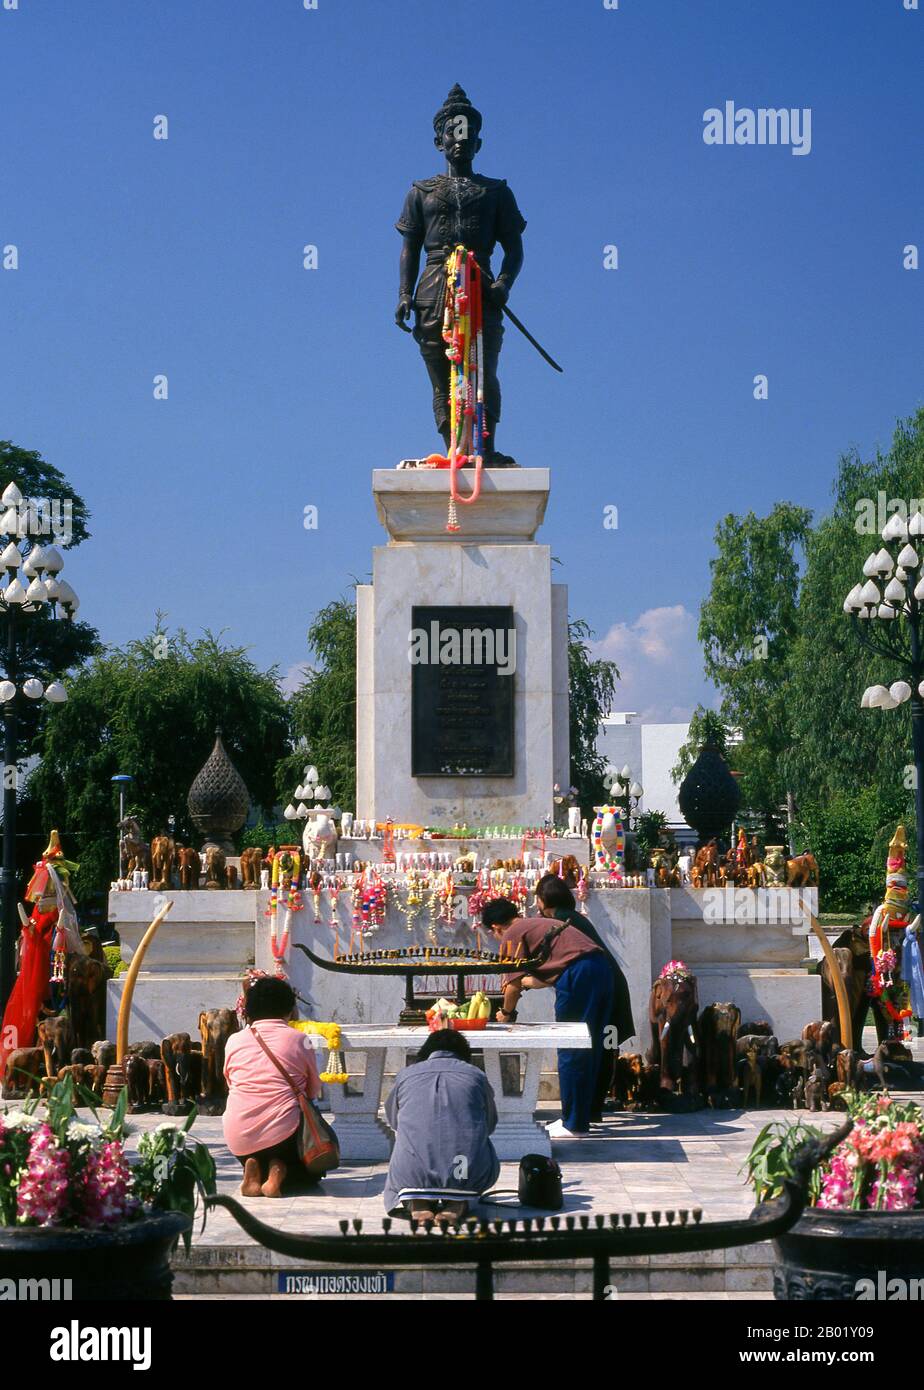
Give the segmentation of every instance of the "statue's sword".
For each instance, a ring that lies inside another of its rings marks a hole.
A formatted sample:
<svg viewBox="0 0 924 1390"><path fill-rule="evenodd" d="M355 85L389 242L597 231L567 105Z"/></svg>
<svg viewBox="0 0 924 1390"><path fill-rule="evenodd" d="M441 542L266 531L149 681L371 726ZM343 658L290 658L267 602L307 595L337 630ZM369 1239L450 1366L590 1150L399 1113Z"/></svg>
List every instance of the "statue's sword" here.
<svg viewBox="0 0 924 1390"><path fill-rule="evenodd" d="M502 311L515 327L520 331L539 353L545 361L559 373L563 373L563 369L541 345L512 311L505 304Z"/></svg>

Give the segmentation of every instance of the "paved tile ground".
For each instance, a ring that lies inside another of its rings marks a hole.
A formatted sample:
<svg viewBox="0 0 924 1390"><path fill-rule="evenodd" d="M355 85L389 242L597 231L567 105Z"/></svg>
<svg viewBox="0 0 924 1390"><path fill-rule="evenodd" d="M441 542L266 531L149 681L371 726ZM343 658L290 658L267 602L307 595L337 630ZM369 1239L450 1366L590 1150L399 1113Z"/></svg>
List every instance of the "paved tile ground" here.
<svg viewBox="0 0 924 1390"><path fill-rule="evenodd" d="M754 1203L739 1171L761 1127L773 1119L793 1119L792 1113L768 1109L752 1111L703 1111L688 1115L622 1114L608 1116L589 1139L555 1141L553 1154L563 1168L566 1213L611 1212L700 1207L709 1219L746 1215ZM338 1220L359 1218L377 1225L384 1214L382 1195L387 1164L345 1165L325 1179L320 1190L271 1201L262 1198L241 1200L271 1224L312 1232L337 1230ZM192 1132L209 1145L217 1162L219 1191L238 1196L241 1167L223 1143L220 1118L199 1116ZM218 1211L209 1216L204 1238L208 1245L246 1242L247 1238L228 1213ZM129 1121L135 1133L164 1122L160 1115L133 1115ZM517 1180L517 1164L503 1164L498 1187L514 1188ZM834 1127L841 1117L833 1113L812 1116L819 1127ZM557 1109L550 1105L542 1113L555 1119ZM485 1215L496 1215L496 1208L484 1207ZM531 1214L519 1207L516 1214Z"/></svg>

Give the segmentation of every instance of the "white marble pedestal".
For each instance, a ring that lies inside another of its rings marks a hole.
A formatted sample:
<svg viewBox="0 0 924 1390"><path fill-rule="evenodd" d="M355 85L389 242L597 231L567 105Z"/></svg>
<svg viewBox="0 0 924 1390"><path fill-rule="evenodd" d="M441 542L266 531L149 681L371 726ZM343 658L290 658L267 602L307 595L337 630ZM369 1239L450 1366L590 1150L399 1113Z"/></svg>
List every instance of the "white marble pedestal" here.
<svg viewBox="0 0 924 1390"><path fill-rule="evenodd" d="M473 1049L483 1052L486 1074L494 1092L499 1121L491 1140L501 1161L517 1161L528 1153L551 1154L551 1143L544 1128L532 1117L537 1105L543 1053L555 1048L586 1049L591 1046L589 1030L583 1023L489 1024L488 1028L465 1034ZM334 1125L340 1142L342 1156L352 1162L377 1162L390 1157L392 1133L379 1114L387 1049L416 1053L429 1034L425 1027L345 1025L341 1028L344 1051L365 1053L365 1078L361 1094L351 1083L329 1086ZM521 1087L516 1094L505 1092L501 1070L501 1055L512 1054L521 1056ZM327 1048L323 1038L305 1034L319 1051Z"/></svg>

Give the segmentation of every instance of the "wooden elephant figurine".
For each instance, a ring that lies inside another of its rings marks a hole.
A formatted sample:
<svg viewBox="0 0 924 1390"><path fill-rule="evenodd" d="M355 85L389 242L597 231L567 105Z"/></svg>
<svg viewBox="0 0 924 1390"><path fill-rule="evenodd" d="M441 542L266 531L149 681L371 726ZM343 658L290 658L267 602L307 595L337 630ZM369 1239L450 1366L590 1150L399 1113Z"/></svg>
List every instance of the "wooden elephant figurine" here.
<svg viewBox="0 0 924 1390"><path fill-rule="evenodd" d="M153 837L151 844L152 877L150 884L151 889L158 890L169 890L172 885L172 878L176 849L174 840L170 836L164 835Z"/></svg>
<svg viewBox="0 0 924 1390"><path fill-rule="evenodd" d="M702 1062L702 1081L707 1092L714 1096L723 1095L737 1085L736 1042L741 1020L741 1013L737 1006L729 1002L709 1004L702 1012L699 1022L700 1055Z"/></svg>
<svg viewBox="0 0 924 1390"><path fill-rule="evenodd" d="M260 870L263 862L263 850L257 847L247 847L241 852L240 859L241 885L243 889L257 889L259 885Z"/></svg>
<svg viewBox="0 0 924 1390"><path fill-rule="evenodd" d="M40 1046L15 1049L8 1054L0 1088L0 1096L4 1099L20 1098L39 1093L42 1079L46 1074L44 1049Z"/></svg>
<svg viewBox="0 0 924 1390"><path fill-rule="evenodd" d="M211 846L205 851L206 888L210 890L217 890L225 887L226 867L226 857L223 851L215 846Z"/></svg>
<svg viewBox="0 0 924 1390"><path fill-rule="evenodd" d="M223 1106L227 1095L227 1086L224 1077L225 1050L228 1038L239 1029L236 1012L227 1008L217 1008L200 1012L198 1023L202 1045L202 1080L201 1093L204 1103Z"/></svg>
<svg viewBox="0 0 924 1390"><path fill-rule="evenodd" d="M60 1014L40 1020L37 1029L37 1042L43 1051L44 1057L45 1072L48 1077L56 1077L61 1070L70 1063L71 1052L78 1044L73 1032L71 1017L67 1014Z"/></svg>
<svg viewBox="0 0 924 1390"><path fill-rule="evenodd" d="M149 1074L147 1060L137 1054L126 1056L123 1065L130 1111L136 1111L148 1105L149 1099Z"/></svg>
<svg viewBox="0 0 924 1390"><path fill-rule="evenodd" d="M189 1034L184 1032L167 1035L161 1042L161 1059L164 1065L167 1100L163 1111L174 1114L183 1113L195 1101L199 1093L202 1073L202 1052L193 1050Z"/></svg>
<svg viewBox="0 0 924 1390"><path fill-rule="evenodd" d="M189 891L198 888L201 871L201 860L198 851L190 847L180 847L177 852L177 862L181 889Z"/></svg>
<svg viewBox="0 0 924 1390"><path fill-rule="evenodd" d="M90 1049L95 1064L108 1068L115 1065L117 1052L116 1043L101 1039L94 1042Z"/></svg>
<svg viewBox="0 0 924 1390"><path fill-rule="evenodd" d="M652 1033L652 1042L647 1058L650 1065L659 1067L659 1083L661 1094L675 1092L683 1084L695 1090L695 1068L698 1046L695 1030L698 1011L697 981L694 975L663 976L653 983L649 1003L649 1021Z"/></svg>
<svg viewBox="0 0 924 1390"><path fill-rule="evenodd" d="M817 861L812 853L808 851L786 860L786 877L787 885L792 887L817 886L819 882L819 874Z"/></svg>
<svg viewBox="0 0 924 1390"><path fill-rule="evenodd" d="M843 931L833 943L833 954L846 988L852 1024L853 1039L855 1046L862 1037L862 1031L870 1001L867 991L867 983L872 970L872 960L867 927L856 925ZM844 1043L840 1038L839 1017L831 970L826 957L821 963L819 972L822 984L822 1016L832 1021L838 1042ZM878 1000L873 1000L873 1016L879 1033L880 1017L876 1007Z"/></svg>
<svg viewBox="0 0 924 1390"><path fill-rule="evenodd" d="M105 1027L106 985L113 973L104 956L101 944L96 937L84 938L89 949L84 953L70 952L67 956L65 970L65 987L73 1039L72 1046L90 1048L101 1036Z"/></svg>

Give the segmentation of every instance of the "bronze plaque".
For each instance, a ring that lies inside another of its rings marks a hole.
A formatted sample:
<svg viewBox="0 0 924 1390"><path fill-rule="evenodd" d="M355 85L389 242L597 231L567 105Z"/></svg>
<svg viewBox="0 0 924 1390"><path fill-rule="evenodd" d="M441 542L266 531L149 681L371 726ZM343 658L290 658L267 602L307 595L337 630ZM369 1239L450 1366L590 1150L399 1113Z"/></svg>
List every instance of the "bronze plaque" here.
<svg viewBox="0 0 924 1390"><path fill-rule="evenodd" d="M514 775L514 674L516 666L516 633L512 606L422 606L413 608L409 650L412 672L412 776L507 777Z"/></svg>

